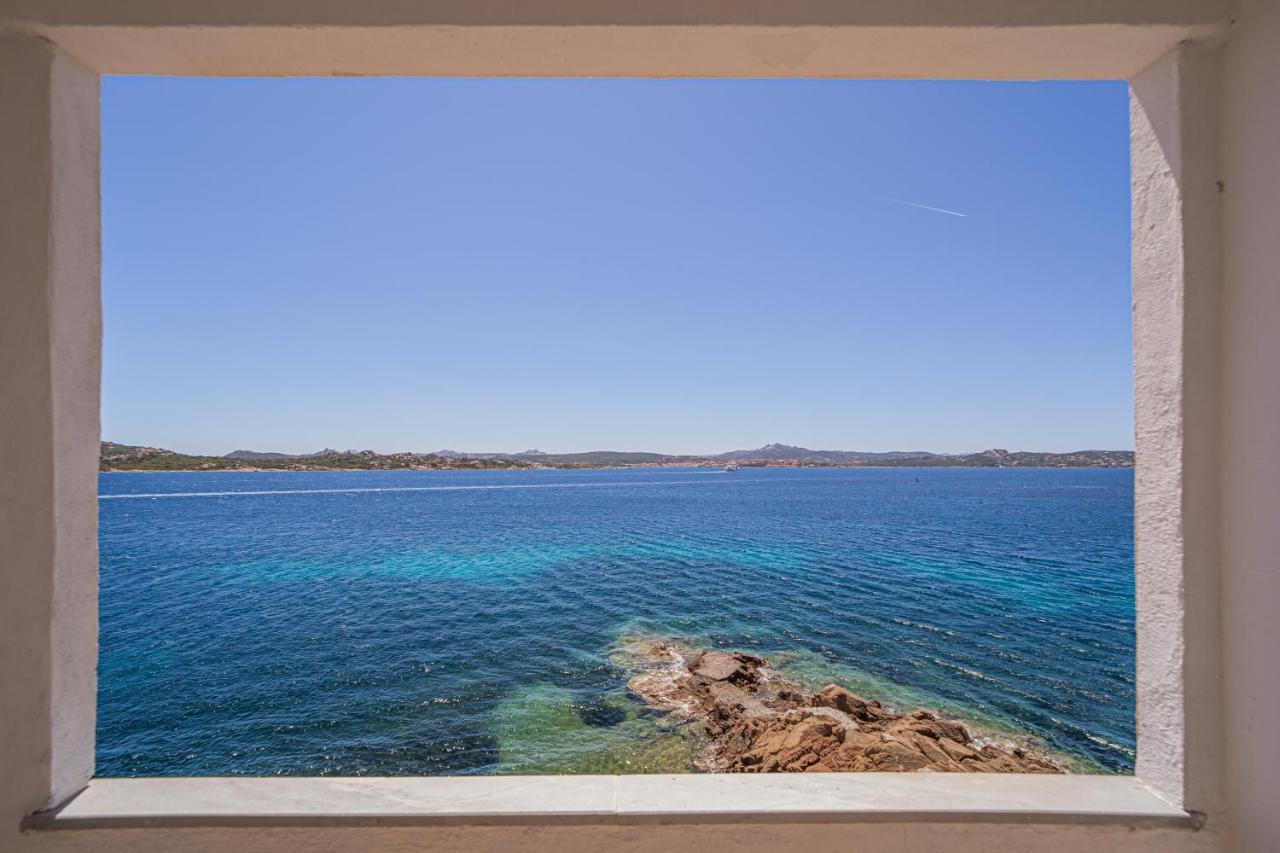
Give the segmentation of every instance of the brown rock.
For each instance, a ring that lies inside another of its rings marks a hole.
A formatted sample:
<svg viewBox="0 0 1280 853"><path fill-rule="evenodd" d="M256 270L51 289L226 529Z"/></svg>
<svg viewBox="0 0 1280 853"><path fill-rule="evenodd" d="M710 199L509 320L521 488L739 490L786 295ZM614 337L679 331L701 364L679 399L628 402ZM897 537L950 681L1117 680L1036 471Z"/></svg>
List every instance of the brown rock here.
<svg viewBox="0 0 1280 853"><path fill-rule="evenodd" d="M958 722L939 719L936 719L930 723L930 727L935 729L939 732L941 736L949 738L957 743L963 744L967 744L971 741L971 737L968 731L964 725Z"/></svg>
<svg viewBox="0 0 1280 853"><path fill-rule="evenodd" d="M926 736L917 736L914 740L914 745L936 768L955 769L960 769L946 752L942 750L934 740Z"/></svg>
<svg viewBox="0 0 1280 853"><path fill-rule="evenodd" d="M872 763L873 769L885 771L914 771L929 765L928 759L920 752L901 742L894 740L871 746L865 753Z"/></svg>
<svg viewBox="0 0 1280 853"><path fill-rule="evenodd" d="M713 681L728 681L737 684L755 684L759 679L759 669L766 663L763 659L741 653L705 652L692 660L688 667L691 674Z"/></svg>
<svg viewBox="0 0 1280 853"><path fill-rule="evenodd" d="M697 657L689 666L690 672L695 675L717 681L724 681L742 673L744 664L731 654L708 652Z"/></svg>
<svg viewBox="0 0 1280 853"><path fill-rule="evenodd" d="M731 772L860 772L864 771L1021 772L1063 772L1059 766L1020 747L1007 749L988 744L974 749L971 735L963 723L942 718L937 712L919 708L905 714L888 711L876 700L865 700L833 683L812 695L768 672L764 659L741 653L706 652L692 656L684 667L669 646L658 642L649 656L652 661L668 662L661 669L636 676L629 683L633 693L645 703L689 720L710 740L703 769Z"/></svg>
<svg viewBox="0 0 1280 853"><path fill-rule="evenodd" d="M867 702L841 687L833 684L829 684L811 698L811 704L834 708L860 720L873 720L879 715Z"/></svg>
<svg viewBox="0 0 1280 853"><path fill-rule="evenodd" d="M943 737L939 739L938 743L942 750L946 752L948 756L957 761L961 761L967 759L978 759L979 755L971 749L947 737Z"/></svg>

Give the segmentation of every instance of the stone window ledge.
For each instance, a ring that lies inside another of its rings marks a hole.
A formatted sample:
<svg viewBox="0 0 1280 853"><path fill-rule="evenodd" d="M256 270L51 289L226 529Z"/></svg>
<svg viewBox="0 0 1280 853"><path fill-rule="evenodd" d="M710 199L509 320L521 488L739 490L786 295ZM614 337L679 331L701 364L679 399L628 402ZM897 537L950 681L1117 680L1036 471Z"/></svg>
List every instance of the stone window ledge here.
<svg viewBox="0 0 1280 853"><path fill-rule="evenodd" d="M34 830L99 829L144 827L567 824L688 823L692 824L884 822L1090 824L1198 828L1200 820L1165 801L1133 776L1074 776L851 773L847 774L442 777L395 778L327 777L97 779L59 808L29 816L24 827Z"/></svg>

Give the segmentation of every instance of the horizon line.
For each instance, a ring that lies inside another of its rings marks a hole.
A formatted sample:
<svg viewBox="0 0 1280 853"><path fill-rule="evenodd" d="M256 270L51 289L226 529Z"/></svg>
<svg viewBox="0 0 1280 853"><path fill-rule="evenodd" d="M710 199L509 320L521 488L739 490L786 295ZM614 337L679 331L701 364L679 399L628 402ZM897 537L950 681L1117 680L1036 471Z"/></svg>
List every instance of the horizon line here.
<svg viewBox="0 0 1280 853"><path fill-rule="evenodd" d="M106 444L115 444L125 447L145 447L193 456L225 457L238 452L259 453L273 453L298 457L311 456L328 451L342 453L372 452L383 456L402 454L427 455L466 454L472 456L561 456L597 453L643 453L669 457L706 458L728 454L766 450L770 448L786 448L814 453L846 453L875 455L896 454L928 454L938 456L962 456L997 451L1012 453L1040 453L1060 455L1089 452L1134 453L1135 448L1078 447L1068 450L1017 450L991 445L975 450L951 450L903 449L880 450L825 448L814 448L777 442L772 442L756 447L704 452L673 452L649 450L622 450L602 448L588 450L546 451L536 448L513 451L476 451L460 450L444 447L434 450L378 450L368 447L356 447L340 448L328 446L313 451L295 452L272 450L257 450L241 447L221 453L197 453L173 450L162 445L137 445L103 439L99 442Z"/></svg>

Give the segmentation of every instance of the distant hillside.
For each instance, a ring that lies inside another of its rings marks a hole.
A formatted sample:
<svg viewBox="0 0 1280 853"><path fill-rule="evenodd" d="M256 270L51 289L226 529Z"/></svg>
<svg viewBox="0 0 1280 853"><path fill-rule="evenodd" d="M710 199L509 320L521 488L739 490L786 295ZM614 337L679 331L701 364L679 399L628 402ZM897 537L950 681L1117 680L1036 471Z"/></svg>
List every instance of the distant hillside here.
<svg viewBox="0 0 1280 853"><path fill-rule="evenodd" d="M817 450L772 443L754 450L738 450L710 456L676 455L646 452L606 451L554 454L533 450L515 454L451 452L380 454L370 450L354 451L323 450L317 453L297 455L269 452L238 450L224 456L204 456L183 454L160 448L102 442L100 470L322 470L487 469L720 466L730 462L743 466L843 467L1133 467L1133 451L1083 450L1069 453L1017 452L995 449L969 454L939 454L926 451L873 452Z"/></svg>
<svg viewBox="0 0 1280 853"><path fill-rule="evenodd" d="M901 467L1133 467L1135 454L1131 451L1086 450L1064 453L1032 452L1012 452L1002 449L993 449L971 454L940 454L924 451L873 452L843 451L822 451L776 444L771 444L756 450L735 451L717 456L716 460L731 460L743 465L811 465Z"/></svg>
<svg viewBox="0 0 1280 853"><path fill-rule="evenodd" d="M541 465L553 467L609 467L642 465L687 464L697 461L700 457L684 456L676 456L647 452L597 451L563 454L548 454L535 451L518 454L515 458L536 462Z"/></svg>
<svg viewBox="0 0 1280 853"><path fill-rule="evenodd" d="M594 451L560 454L552 454L534 449L516 453L494 452L468 452L452 450L435 451L436 455L460 459L489 459L522 460L545 467L611 467L641 465L690 464L700 460L712 464L713 457L684 456L645 452L611 451Z"/></svg>
<svg viewBox="0 0 1280 853"><path fill-rule="evenodd" d="M959 455L936 455L925 458L911 458L885 461L875 464L897 466L942 467L1133 467L1135 458L1133 451L1086 450L1064 453L1024 452L1012 452L1002 449L993 449L978 453Z"/></svg>
<svg viewBox="0 0 1280 853"><path fill-rule="evenodd" d="M785 461L823 463L840 465L927 458L937 455L927 451L908 451L874 452L828 450L815 450L775 443L753 450L737 450L717 455L713 458L729 461Z"/></svg>
<svg viewBox="0 0 1280 853"><path fill-rule="evenodd" d="M182 454L167 449L102 442L100 456L100 470L178 471L185 470L213 471L256 470L393 470L414 469L427 470L444 469L457 470L524 468L533 467L530 463L514 460L449 458L433 454L402 453L380 454L373 451L340 451L328 449L312 454L293 456L284 454L241 451L225 456L206 456Z"/></svg>
<svg viewBox="0 0 1280 853"><path fill-rule="evenodd" d="M537 449L523 451L518 453L462 451L444 449L435 451L430 455L436 455L455 458L479 458L502 459L527 459L534 460L546 457L548 455Z"/></svg>
<svg viewBox="0 0 1280 853"><path fill-rule="evenodd" d="M258 460L298 458L299 455L270 452L262 452L246 450L236 450L229 453L223 458L247 460Z"/></svg>
<svg viewBox="0 0 1280 853"><path fill-rule="evenodd" d="M720 465L729 462L806 464L813 465L851 465L912 458L927 458L936 455L927 451L870 452L815 450L780 444L771 444L755 450L738 450L712 455L688 455L627 451L596 451L556 454L533 450L516 453L472 453L448 450L437 451L439 455L462 458L521 459L551 467L580 467Z"/></svg>
<svg viewBox="0 0 1280 853"><path fill-rule="evenodd" d="M513 458L514 454L498 452L470 452L442 449L426 455L436 455L444 457L461 459L484 458L496 459L503 458Z"/></svg>

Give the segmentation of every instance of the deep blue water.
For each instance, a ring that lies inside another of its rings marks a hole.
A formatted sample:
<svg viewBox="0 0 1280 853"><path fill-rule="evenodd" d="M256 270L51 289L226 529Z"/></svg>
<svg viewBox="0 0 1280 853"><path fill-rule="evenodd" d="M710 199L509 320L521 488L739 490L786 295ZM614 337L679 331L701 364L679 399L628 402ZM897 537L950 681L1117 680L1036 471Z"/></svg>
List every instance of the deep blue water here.
<svg viewBox="0 0 1280 853"><path fill-rule="evenodd" d="M994 731L1026 731L1092 769L1131 772L1134 740L1132 471L1124 470L916 469L744 469L738 472L636 469L615 471L104 474L101 478L101 640L97 765L99 775L429 774L511 772L609 772L683 769L691 747L626 696L625 638L648 633L763 654L796 679L817 686L829 679L896 705L939 705Z"/></svg>

